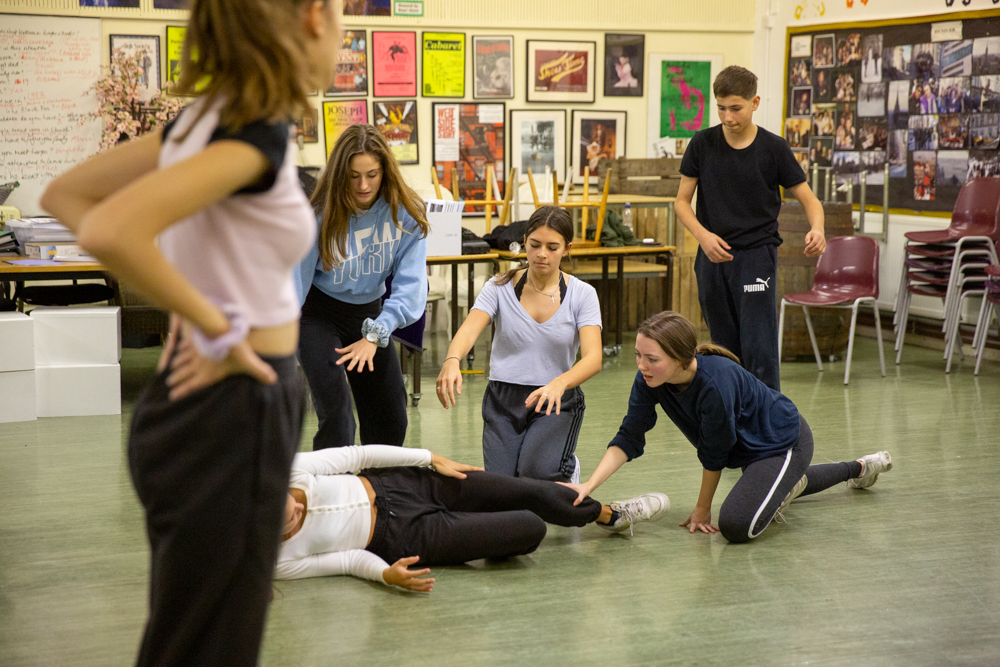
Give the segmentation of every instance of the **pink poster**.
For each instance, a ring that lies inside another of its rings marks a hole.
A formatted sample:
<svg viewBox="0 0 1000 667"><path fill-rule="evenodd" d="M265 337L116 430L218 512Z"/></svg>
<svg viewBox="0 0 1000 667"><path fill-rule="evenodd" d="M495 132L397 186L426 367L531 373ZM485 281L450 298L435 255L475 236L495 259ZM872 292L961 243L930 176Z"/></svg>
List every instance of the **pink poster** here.
<svg viewBox="0 0 1000 667"><path fill-rule="evenodd" d="M374 97L415 97L417 93L416 32L372 32L372 61L373 67Z"/></svg>

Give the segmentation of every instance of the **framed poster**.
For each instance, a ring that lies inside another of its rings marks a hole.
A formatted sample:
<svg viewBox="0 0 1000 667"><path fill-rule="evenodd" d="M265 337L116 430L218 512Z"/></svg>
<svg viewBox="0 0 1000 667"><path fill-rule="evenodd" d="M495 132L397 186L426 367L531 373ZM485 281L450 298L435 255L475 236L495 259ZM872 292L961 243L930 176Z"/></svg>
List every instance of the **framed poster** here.
<svg viewBox="0 0 1000 667"><path fill-rule="evenodd" d="M614 159L625 155L626 137L626 111L586 110L574 109L572 114L571 167L574 183L583 184L584 168L589 167L591 176L596 175L600 158Z"/></svg>
<svg viewBox="0 0 1000 667"><path fill-rule="evenodd" d="M190 0L153 0L153 8L163 10L188 10Z"/></svg>
<svg viewBox="0 0 1000 667"><path fill-rule="evenodd" d="M566 159L565 141L566 137L566 110L528 109L515 110L511 109L509 121L510 147L510 166L517 168L519 176L526 176L530 168L536 180L545 173L546 168L565 177Z"/></svg>
<svg viewBox="0 0 1000 667"><path fill-rule="evenodd" d="M343 0L343 16L391 16L391 0Z"/></svg>
<svg viewBox="0 0 1000 667"><path fill-rule="evenodd" d="M526 99L530 102L576 102L593 103L595 99L595 64L596 42L527 40L527 73L526 80L527 90Z"/></svg>
<svg viewBox="0 0 1000 667"><path fill-rule="evenodd" d="M722 67L722 55L684 54L654 54L649 55L649 108L647 116L647 157L658 157L664 154L658 147L663 138L676 139L689 139L697 132L718 122L712 83Z"/></svg>
<svg viewBox="0 0 1000 667"><path fill-rule="evenodd" d="M415 100L373 101L373 119L375 127L383 134L391 150L400 164L419 164L418 143L417 106Z"/></svg>
<svg viewBox="0 0 1000 667"><path fill-rule="evenodd" d="M422 77L424 97L442 97L461 98L465 96L465 87L466 37L464 33L423 32L422 37Z"/></svg>
<svg viewBox="0 0 1000 667"><path fill-rule="evenodd" d="M343 44L337 55L335 78L333 85L325 91L325 96L330 97L368 95L368 87L367 30L343 30Z"/></svg>
<svg viewBox="0 0 1000 667"><path fill-rule="evenodd" d="M416 32L390 32L372 31L372 55L373 97L417 97Z"/></svg>
<svg viewBox="0 0 1000 667"><path fill-rule="evenodd" d="M440 182L451 185L453 171L458 173L460 198L465 199L481 200L485 194L487 168L494 169L494 179L502 193L505 179L505 107L503 103L437 103L433 104L433 160Z"/></svg>
<svg viewBox="0 0 1000 667"><path fill-rule="evenodd" d="M473 70L473 98L478 99L510 99L514 98L513 85L513 36L472 36Z"/></svg>
<svg viewBox="0 0 1000 667"><path fill-rule="evenodd" d="M337 139L344 130L351 125L358 124L364 124L368 122L367 100L352 100L348 101L323 101L324 136L327 160L329 158Z"/></svg>
<svg viewBox="0 0 1000 667"><path fill-rule="evenodd" d="M318 143L318 110L310 106L305 112L301 114L295 119L296 137L301 138L303 143Z"/></svg>
<svg viewBox="0 0 1000 667"><path fill-rule="evenodd" d="M110 39L110 47L111 53L120 48L126 55L137 57L141 70L138 82L139 98L142 102L149 102L160 89L160 37L155 35L119 35L111 34Z"/></svg>
<svg viewBox="0 0 1000 667"><path fill-rule="evenodd" d="M644 86L644 34L605 34L605 44L604 95L610 97L616 96L633 97L642 97Z"/></svg>
<svg viewBox="0 0 1000 667"><path fill-rule="evenodd" d="M174 26L168 25L166 28L166 52L167 66L166 79L168 83L175 84L179 81L184 42L186 33L186 26Z"/></svg>

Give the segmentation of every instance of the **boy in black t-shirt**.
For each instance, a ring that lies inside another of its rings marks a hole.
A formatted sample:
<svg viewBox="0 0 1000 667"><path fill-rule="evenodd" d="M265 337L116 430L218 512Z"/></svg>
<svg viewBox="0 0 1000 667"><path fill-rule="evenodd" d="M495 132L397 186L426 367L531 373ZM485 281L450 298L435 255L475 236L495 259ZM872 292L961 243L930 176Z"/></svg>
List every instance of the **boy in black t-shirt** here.
<svg viewBox="0 0 1000 667"><path fill-rule="evenodd" d="M779 237L777 217L781 206L780 186L801 202L811 228L805 238L805 255L812 257L825 252L824 209L807 184L806 177L785 140L752 123L752 115L759 105L756 75L740 66L725 67L713 84L721 124L696 133L685 152L680 169L682 176L675 208L681 222L700 244L695 264L700 303L712 340L737 354L746 369L771 388L780 391L775 286ZM697 215L690 204L698 188Z"/></svg>

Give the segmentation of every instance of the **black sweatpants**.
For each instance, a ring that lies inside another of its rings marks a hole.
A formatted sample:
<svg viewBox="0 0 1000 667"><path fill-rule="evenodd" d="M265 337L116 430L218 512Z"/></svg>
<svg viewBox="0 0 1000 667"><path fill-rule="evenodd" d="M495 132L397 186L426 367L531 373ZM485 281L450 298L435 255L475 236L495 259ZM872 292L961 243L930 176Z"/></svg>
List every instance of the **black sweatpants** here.
<svg viewBox="0 0 1000 667"><path fill-rule="evenodd" d="M313 441L313 450L354 445L355 421L352 409L352 394L358 414L361 444L387 444L402 447L407 429L406 394L400 363L393 344L377 349L373 360L374 370L346 372L349 361L339 367L336 363L343 355L334 351L360 341L362 324L366 318L376 319L381 312L381 301L357 305L338 301L312 286L303 305L300 327L299 359L308 381L319 421L319 427Z"/></svg>
<svg viewBox="0 0 1000 667"><path fill-rule="evenodd" d="M855 461L827 464L810 465L814 448L813 436L807 422L800 416L800 431L798 441L784 454L757 461L743 468L743 473L723 503L719 513L719 530L728 541L738 543L746 542L758 536L772 520L780 504L804 474L807 478L807 486L802 495L808 495L819 492L861 474L861 464Z"/></svg>
<svg viewBox="0 0 1000 667"><path fill-rule="evenodd" d="M364 470L360 474L371 482L376 495L377 515L373 539L366 549L391 564L404 557L420 556L419 566L456 565L482 558L502 558L534 552L546 534L546 522L563 526L582 526L597 520L602 504L589 497L577 506L572 506L577 494L570 488L555 483L473 471L463 480L444 476L425 468L396 467Z"/></svg>
<svg viewBox="0 0 1000 667"><path fill-rule="evenodd" d="M536 413L535 406L525 407L525 400L539 386L521 385L490 380L487 386L482 403L484 468L490 472L506 475L553 481L569 481L575 469L574 455L585 410L584 394L579 386L566 390L561 398L560 413L545 414L546 408Z"/></svg>
<svg viewBox="0 0 1000 667"><path fill-rule="evenodd" d="M775 289L776 285L777 247L772 244L746 250L731 250L733 261L717 263L711 262L700 248L697 253L695 265L699 302L713 342L727 348L739 357L744 367L769 387L780 391L777 320Z"/></svg>
<svg viewBox="0 0 1000 667"><path fill-rule="evenodd" d="M137 661L137 665L256 665L269 601L292 460L298 447L303 419L304 393L292 356L263 359L277 371L278 382L267 386L246 375L231 376L176 403L168 400L167 372L160 373L139 399L134 412L128 446L129 470L144 511L151 552L149 615Z"/></svg>

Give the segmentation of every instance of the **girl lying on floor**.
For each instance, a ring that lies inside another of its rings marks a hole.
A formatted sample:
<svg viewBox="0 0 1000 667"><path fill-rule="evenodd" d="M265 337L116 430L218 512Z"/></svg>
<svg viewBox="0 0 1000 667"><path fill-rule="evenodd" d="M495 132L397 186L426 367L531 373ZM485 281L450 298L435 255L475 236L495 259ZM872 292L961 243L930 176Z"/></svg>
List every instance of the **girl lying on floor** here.
<svg viewBox="0 0 1000 667"><path fill-rule="evenodd" d="M574 507L578 492L556 483L482 472L481 468L460 464L426 450L380 445L365 445L298 453L293 464L276 573L277 580L348 574L415 591L431 592L435 579L425 578L431 565L456 565L481 558L502 558L534 552L546 534L546 522L564 526L582 526L594 522L615 533L630 529L634 522L655 519L670 508L666 494L649 493L605 506L588 496Z"/></svg>

